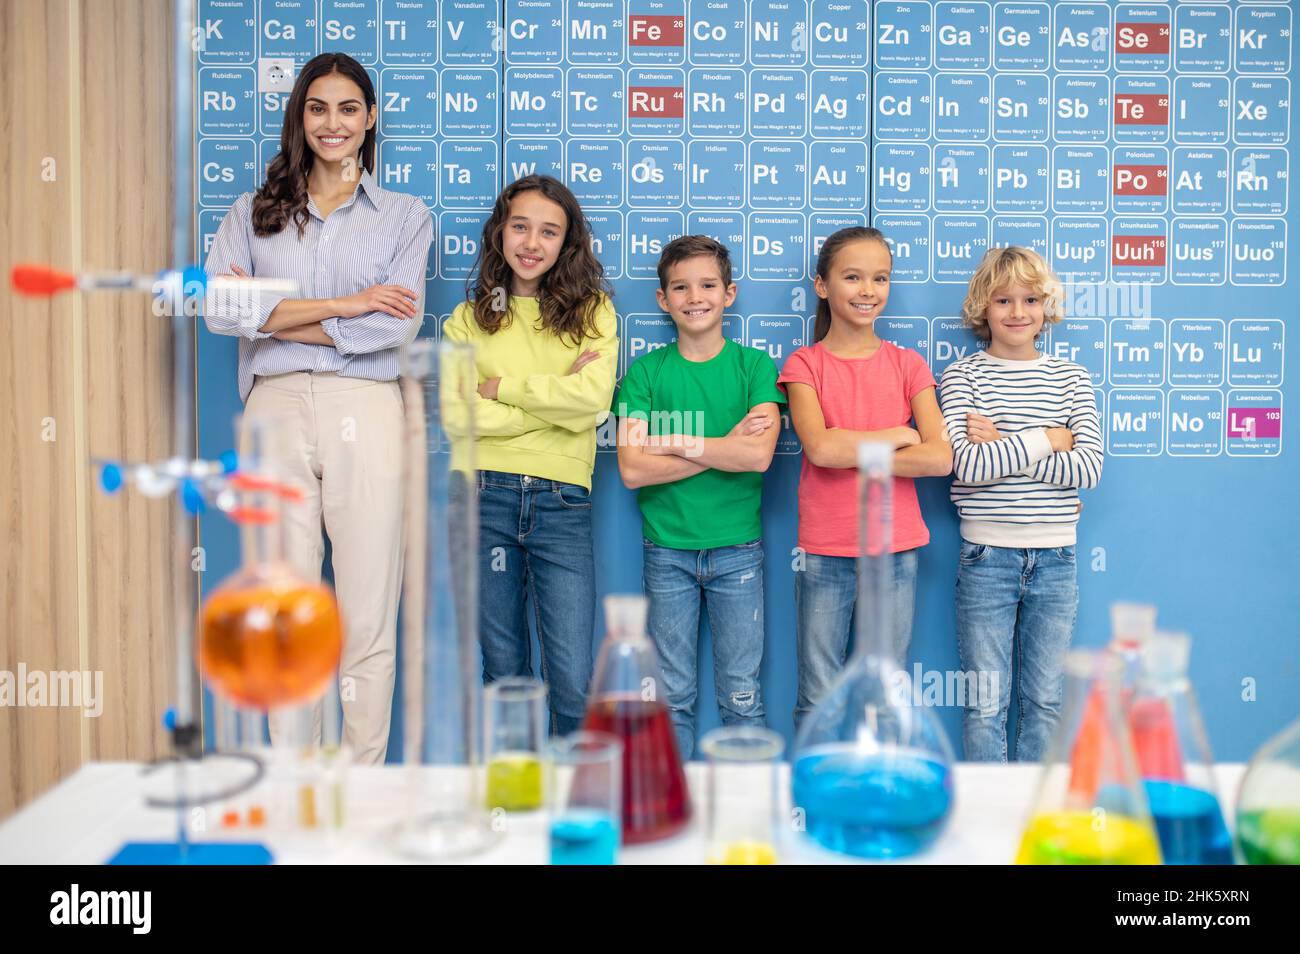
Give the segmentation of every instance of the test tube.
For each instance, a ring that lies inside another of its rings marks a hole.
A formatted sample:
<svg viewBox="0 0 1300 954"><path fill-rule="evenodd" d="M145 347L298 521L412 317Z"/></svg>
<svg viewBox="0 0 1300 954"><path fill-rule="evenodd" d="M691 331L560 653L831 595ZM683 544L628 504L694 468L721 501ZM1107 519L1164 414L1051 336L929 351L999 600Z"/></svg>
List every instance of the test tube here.
<svg viewBox="0 0 1300 954"><path fill-rule="evenodd" d="M611 734L584 730L551 741L548 747L548 806L550 813L551 865L612 865L616 863L621 836L622 797L622 742Z"/></svg>
<svg viewBox="0 0 1300 954"><path fill-rule="evenodd" d="M701 749L708 761L708 806L706 836L706 859L710 864L751 865L773 864L777 862L776 841L778 798L778 765L784 746L782 738L773 731L760 727L728 726L708 732L701 742Z"/></svg>
<svg viewBox="0 0 1300 954"><path fill-rule="evenodd" d="M256 711L241 708L239 715L241 742L249 753L263 757L267 754L263 744L263 717ZM268 819L266 800L268 789L262 785L250 792L245 802L247 823L250 827L259 828L266 826Z"/></svg>
<svg viewBox="0 0 1300 954"><path fill-rule="evenodd" d="M234 705L220 696L213 695L213 705L216 752L223 754L235 753L239 746L239 735L237 723L237 713ZM217 806L216 817L218 825L223 828L237 827L240 823L242 812L240 804L240 796L225 799Z"/></svg>
<svg viewBox="0 0 1300 954"><path fill-rule="evenodd" d="M340 708L341 704L339 688L336 680L332 680L323 697L323 741L322 754L324 763L323 798L326 815L326 826L332 831L339 831L345 823L346 771L351 759L351 752L343 743Z"/></svg>
<svg viewBox="0 0 1300 954"><path fill-rule="evenodd" d="M485 756L487 767L487 808L510 811L529 811L542 807L542 766L546 689L544 683L528 677L509 677L490 684L485 690L484 723Z"/></svg>

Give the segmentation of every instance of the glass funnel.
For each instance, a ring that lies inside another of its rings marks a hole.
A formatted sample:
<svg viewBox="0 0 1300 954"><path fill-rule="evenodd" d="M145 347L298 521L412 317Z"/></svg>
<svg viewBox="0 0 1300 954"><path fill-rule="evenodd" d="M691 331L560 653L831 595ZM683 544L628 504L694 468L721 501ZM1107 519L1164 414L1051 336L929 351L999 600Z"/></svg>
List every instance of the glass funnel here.
<svg viewBox="0 0 1300 954"><path fill-rule="evenodd" d="M1208 740L1187 674L1191 640L1186 634L1156 632L1147 638L1142 655L1143 672L1127 713L1139 769L1166 864L1233 864L1232 847L1219 802Z"/></svg>
<svg viewBox="0 0 1300 954"><path fill-rule="evenodd" d="M1300 865L1300 720L1297 720L1261 748L1252 759L1242 782L1237 799L1237 838L1244 862L1254 865L1279 864Z"/></svg>
<svg viewBox="0 0 1300 954"><path fill-rule="evenodd" d="M477 375L472 346L420 338L403 350L401 382L404 420L405 543L401 637L404 759L409 771L408 813L395 832L395 844L399 852L426 860L459 856L486 849L497 836L484 796L482 773L480 656L478 640L478 501L474 451Z"/></svg>
<svg viewBox="0 0 1300 954"><path fill-rule="evenodd" d="M666 702L661 690L663 682L655 647L646 634L647 599L639 595L610 595L605 598L607 635L597 660L583 730L612 734L623 743L623 843L630 845L658 840L677 833L686 825L691 813L689 793Z"/></svg>
<svg viewBox="0 0 1300 954"><path fill-rule="evenodd" d="M203 679L220 695L234 704L262 711L314 701L324 692L339 665L342 647L342 627L337 603L329 585L305 580L285 559L283 507L297 496L296 490L278 482L274 464L282 426L276 420L246 416L243 420L240 470L231 480L238 505L228 512L240 529L242 558L240 568L216 587L202 604L198 629L198 656Z"/></svg>
<svg viewBox="0 0 1300 954"><path fill-rule="evenodd" d="M1016 864L1160 864L1161 854L1119 699L1120 661L1108 653L1075 649L1065 659L1066 695L1061 717L1045 755L1041 776L1016 859Z"/></svg>
<svg viewBox="0 0 1300 954"><path fill-rule="evenodd" d="M803 722L794 745L792 777L796 821L816 843L831 850L863 858L898 858L922 851L940 836L951 814L955 798L951 747L935 714L914 697L909 677L893 654L892 446L880 443L864 443L859 446L861 551L859 558L855 650L844 671Z"/></svg>

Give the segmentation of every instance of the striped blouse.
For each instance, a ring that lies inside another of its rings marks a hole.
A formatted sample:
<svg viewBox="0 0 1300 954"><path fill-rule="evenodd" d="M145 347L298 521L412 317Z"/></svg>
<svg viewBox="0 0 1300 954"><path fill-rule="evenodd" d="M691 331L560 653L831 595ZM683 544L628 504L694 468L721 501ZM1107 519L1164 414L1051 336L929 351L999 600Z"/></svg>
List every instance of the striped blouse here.
<svg viewBox="0 0 1300 954"><path fill-rule="evenodd" d="M399 348L415 338L422 324L425 274L433 233L431 216L420 198L380 188L370 173L364 171L355 194L323 220L313 200L308 203L309 218L301 241L292 219L277 235L254 236L251 219L253 193L242 194L222 221L204 266L209 275L229 274L236 265L252 276L292 279L298 281L300 299L331 298L354 294L376 284L398 284L420 294L416 319L400 319L381 312L368 312L351 318L329 317L319 323L334 345L283 341L259 330L285 296L262 293L252 302L217 301L209 295L204 316L207 329L216 334L239 336L238 383L241 400L246 401L256 377L299 371L335 372L339 375L385 381L397 379Z"/></svg>
<svg viewBox="0 0 1300 954"><path fill-rule="evenodd" d="M1061 547L1075 544L1079 508L1078 489L1097 486L1103 465L1103 448L1095 394L1088 372L1081 365L1050 356L1024 361L1001 359L980 351L949 366L941 376L940 401L953 449L954 466L951 496L961 518L961 537L971 543L1017 548ZM967 412L974 412L992 420L1001 436L996 442L973 443L967 439ZM1051 427L1067 427L1074 433L1074 450L1054 453L1045 430Z"/></svg>

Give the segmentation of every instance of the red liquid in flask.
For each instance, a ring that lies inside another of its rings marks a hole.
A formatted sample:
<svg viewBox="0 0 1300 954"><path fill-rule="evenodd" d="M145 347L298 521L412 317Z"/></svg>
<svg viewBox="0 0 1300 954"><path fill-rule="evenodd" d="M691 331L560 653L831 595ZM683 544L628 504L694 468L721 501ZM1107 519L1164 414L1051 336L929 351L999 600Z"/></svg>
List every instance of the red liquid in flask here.
<svg viewBox="0 0 1300 954"><path fill-rule="evenodd" d="M1071 771L1069 781L1069 793L1072 801L1082 804L1089 804L1095 801L1101 778L1103 757L1106 744L1106 731L1104 711L1105 703L1100 691L1094 688L1087 696L1084 713L1071 752Z"/></svg>
<svg viewBox="0 0 1300 954"><path fill-rule="evenodd" d="M1129 710L1129 722L1139 769L1143 777L1175 781L1184 781L1183 758L1172 713L1166 703L1160 699L1138 698Z"/></svg>
<svg viewBox="0 0 1300 954"><path fill-rule="evenodd" d="M623 742L623 843L639 844L667 837L681 830L690 818L689 796L668 710L665 705L625 696L604 696L593 700L585 718L584 729L608 732Z"/></svg>

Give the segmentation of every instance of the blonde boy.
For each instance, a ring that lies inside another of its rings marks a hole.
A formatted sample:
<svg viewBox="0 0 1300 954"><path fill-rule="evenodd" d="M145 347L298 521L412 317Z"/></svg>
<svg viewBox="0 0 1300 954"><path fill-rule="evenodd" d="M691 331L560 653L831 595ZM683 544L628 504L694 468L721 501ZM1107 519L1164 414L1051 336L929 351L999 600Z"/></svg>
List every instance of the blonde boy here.
<svg viewBox="0 0 1300 954"><path fill-rule="evenodd" d="M958 650L963 671L997 672L997 698L968 700L962 724L966 759L1006 761L1013 648L1017 658L1019 715L1016 760L1039 760L1060 714L1064 655L1071 641L1078 603L1075 543L1080 508L1078 489L1096 487L1102 471L1103 449L1094 391L1087 371L1079 364L1040 353L1035 345L1047 326L1062 320L1062 284L1038 254L1022 247L990 249L972 277L963 307L964 321L989 347L951 364L942 375L939 398L953 448L954 476L950 495L960 514L961 545L956 594Z"/></svg>

